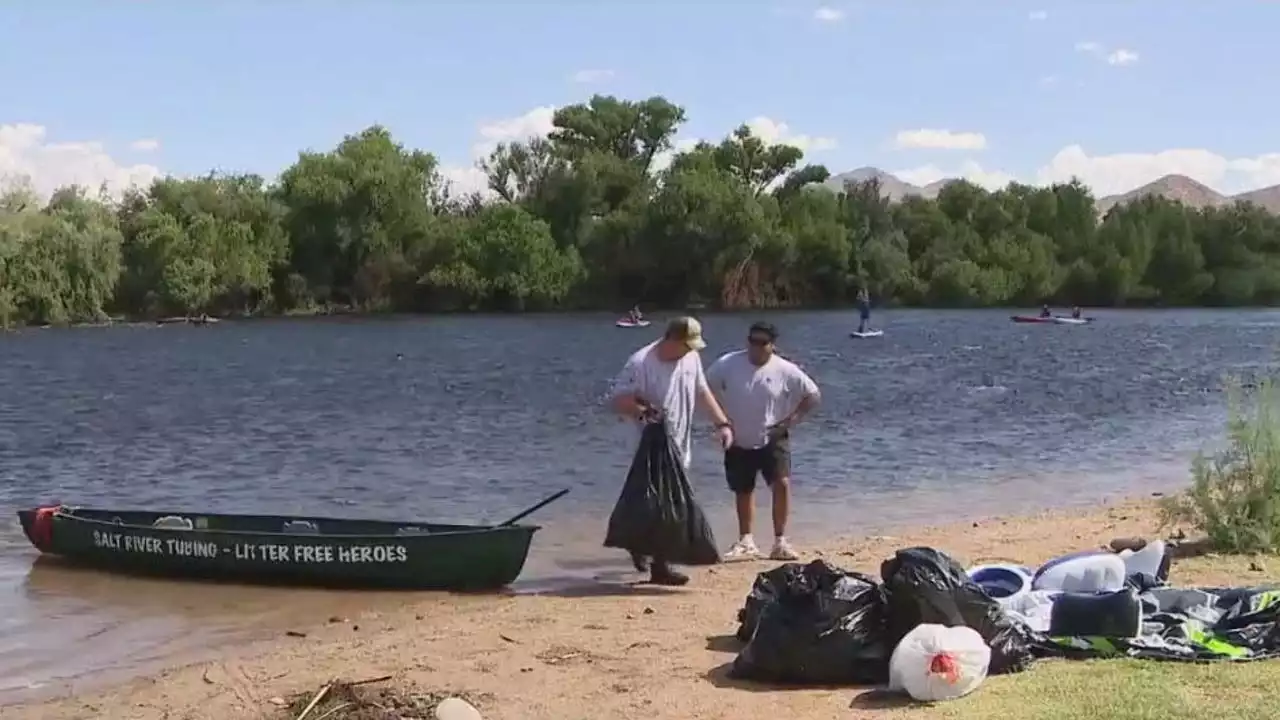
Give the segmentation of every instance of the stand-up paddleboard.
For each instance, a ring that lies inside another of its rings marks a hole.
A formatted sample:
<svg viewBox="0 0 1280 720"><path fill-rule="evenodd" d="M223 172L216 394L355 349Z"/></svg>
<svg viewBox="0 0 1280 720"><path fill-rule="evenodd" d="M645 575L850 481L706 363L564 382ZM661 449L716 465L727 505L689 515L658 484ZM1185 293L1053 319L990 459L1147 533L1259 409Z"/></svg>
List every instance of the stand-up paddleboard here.
<svg viewBox="0 0 1280 720"><path fill-rule="evenodd" d="M620 319L614 324L619 328L641 328L648 327L651 323L647 320L633 321L625 319Z"/></svg>
<svg viewBox="0 0 1280 720"><path fill-rule="evenodd" d="M877 330L869 330L861 332L857 331L851 331L850 336L854 338L869 338L880 337L884 334L883 330L875 329Z"/></svg>

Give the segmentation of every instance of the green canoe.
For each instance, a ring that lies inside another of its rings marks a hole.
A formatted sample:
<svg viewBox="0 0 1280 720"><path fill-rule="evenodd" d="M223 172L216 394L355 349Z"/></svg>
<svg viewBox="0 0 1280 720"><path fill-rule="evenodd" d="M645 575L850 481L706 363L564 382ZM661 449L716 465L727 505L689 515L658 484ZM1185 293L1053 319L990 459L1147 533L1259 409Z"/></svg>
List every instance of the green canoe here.
<svg viewBox="0 0 1280 720"><path fill-rule="evenodd" d="M524 525L472 526L307 517L91 509L58 505L17 512L26 537L38 550L80 564L113 571L226 579L237 581L396 588L459 590L491 589L505 586L519 577L538 526Z"/></svg>

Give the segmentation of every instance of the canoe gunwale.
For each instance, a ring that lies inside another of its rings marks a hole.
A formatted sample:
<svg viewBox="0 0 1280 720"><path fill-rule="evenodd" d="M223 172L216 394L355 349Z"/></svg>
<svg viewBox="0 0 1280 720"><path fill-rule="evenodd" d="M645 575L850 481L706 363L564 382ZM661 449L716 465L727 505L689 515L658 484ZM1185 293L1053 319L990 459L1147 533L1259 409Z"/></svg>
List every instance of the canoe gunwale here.
<svg viewBox="0 0 1280 720"><path fill-rule="evenodd" d="M197 533L236 537L260 537L291 538L313 541L317 538L343 539L373 541L403 542L432 537L436 538L503 533L535 533L543 528L538 525L516 524L506 526L469 526L464 530L446 530L407 534L385 533L340 534L336 533L297 533L280 531L258 530L179 528L114 522L75 514L78 509L91 510L95 512L114 512L95 508L83 508L60 506L54 514L54 519L110 528L143 531L170 531L178 533ZM295 516L279 515L280 521L297 520L325 523L361 522L361 520L310 516ZM192 512L188 511L145 511L158 516L171 515L187 517L235 517L234 514ZM428 522L367 520L373 522L385 523L402 527L429 527L433 524Z"/></svg>

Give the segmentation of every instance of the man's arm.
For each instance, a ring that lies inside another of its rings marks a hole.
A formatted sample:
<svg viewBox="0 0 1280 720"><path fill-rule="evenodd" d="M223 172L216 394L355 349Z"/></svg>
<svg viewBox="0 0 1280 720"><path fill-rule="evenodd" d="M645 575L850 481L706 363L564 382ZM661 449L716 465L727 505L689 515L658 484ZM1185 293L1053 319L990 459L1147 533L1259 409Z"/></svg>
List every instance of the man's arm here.
<svg viewBox="0 0 1280 720"><path fill-rule="evenodd" d="M790 427L799 422L820 404L821 398L820 390L814 380L799 368L795 367L789 378L790 389L800 394L801 398L796 407L790 414L778 424L784 427Z"/></svg>
<svg viewBox="0 0 1280 720"><path fill-rule="evenodd" d="M699 360L697 367L697 391L700 402L717 427L725 427L730 425L729 421L714 393ZM713 370L717 370L713 363Z"/></svg>
<svg viewBox="0 0 1280 720"><path fill-rule="evenodd" d="M641 372L640 363L633 359L627 362L623 369L615 379L611 391L611 406L615 413L631 419L639 418L643 416L648 407L641 397L641 386L640 382Z"/></svg>

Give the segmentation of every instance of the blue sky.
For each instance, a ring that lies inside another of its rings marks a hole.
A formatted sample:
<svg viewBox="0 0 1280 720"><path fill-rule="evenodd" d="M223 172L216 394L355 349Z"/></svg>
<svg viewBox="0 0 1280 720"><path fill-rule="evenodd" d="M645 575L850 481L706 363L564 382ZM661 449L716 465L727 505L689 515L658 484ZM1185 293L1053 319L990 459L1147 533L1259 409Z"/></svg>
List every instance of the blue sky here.
<svg viewBox="0 0 1280 720"><path fill-rule="evenodd" d="M837 172L871 164L921 182L961 173L993 185L1012 177L1035 182L1075 172L1103 191L1121 190L1178 171L1230 192L1280 182L1280 97L1272 71L1280 28L1280 3L1249 0L1229 2L1050 2L909 0L815 3L786 1L555 3L278 0L150 3L50 0L0 6L0 68L5 73L0 113L0 172L32 174L38 185L73 178L140 178L155 170L188 175L215 168L276 174L303 148L325 149L371 123L383 123L407 144L430 150L464 183L486 127L489 142L536 129L549 107L586 99L594 91L635 99L658 93L686 107L689 117L682 139L715 139L747 119L808 141L812 158ZM898 132L941 130L902 137L932 139L934 147L897 147Z"/></svg>

